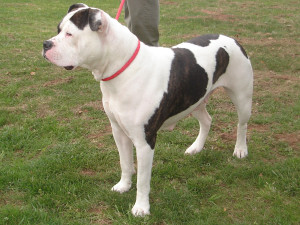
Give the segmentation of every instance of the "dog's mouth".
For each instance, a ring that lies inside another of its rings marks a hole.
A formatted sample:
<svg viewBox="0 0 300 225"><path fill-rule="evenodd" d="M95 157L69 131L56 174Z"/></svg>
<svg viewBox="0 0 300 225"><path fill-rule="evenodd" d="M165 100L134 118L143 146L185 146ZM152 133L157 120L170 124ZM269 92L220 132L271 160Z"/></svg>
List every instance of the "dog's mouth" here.
<svg viewBox="0 0 300 225"><path fill-rule="evenodd" d="M46 51L44 50L42 50L42 55L45 59L49 61L49 60L46 55Z"/></svg>
<svg viewBox="0 0 300 225"><path fill-rule="evenodd" d="M63 67L67 70L71 70L74 69L74 66L65 66ZM45 54L43 55L46 60L50 62L51 62L47 57Z"/></svg>
<svg viewBox="0 0 300 225"><path fill-rule="evenodd" d="M46 54L47 50L43 49L42 54L43 57L48 61L52 63L57 64L55 63L51 60L48 58ZM74 69L74 66L70 66L72 65L68 66L63 66L66 70L70 70Z"/></svg>
<svg viewBox="0 0 300 225"><path fill-rule="evenodd" d="M65 66L64 68L67 70L71 70L75 67L73 66Z"/></svg>

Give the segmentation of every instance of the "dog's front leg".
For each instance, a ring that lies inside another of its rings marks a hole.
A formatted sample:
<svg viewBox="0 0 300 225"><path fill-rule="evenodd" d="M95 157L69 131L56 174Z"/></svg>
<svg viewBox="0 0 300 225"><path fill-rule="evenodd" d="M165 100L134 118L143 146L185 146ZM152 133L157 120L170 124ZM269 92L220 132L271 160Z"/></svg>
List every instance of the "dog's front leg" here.
<svg viewBox="0 0 300 225"><path fill-rule="evenodd" d="M112 130L115 141L118 149L120 160L120 164L122 172L121 173L121 178L119 182L111 189L114 191L116 191L120 193L127 192L131 187L132 182L131 180L132 176L135 172L133 160L133 144L132 142L123 131L119 126L118 124L112 122L111 124L112 126Z"/></svg>
<svg viewBox="0 0 300 225"><path fill-rule="evenodd" d="M150 213L150 205L149 200L150 186L151 174L154 151L148 144L147 144L140 146L141 147L136 146L138 166L137 183L137 191L136 202L132 210L133 215L138 216L142 216L149 215Z"/></svg>

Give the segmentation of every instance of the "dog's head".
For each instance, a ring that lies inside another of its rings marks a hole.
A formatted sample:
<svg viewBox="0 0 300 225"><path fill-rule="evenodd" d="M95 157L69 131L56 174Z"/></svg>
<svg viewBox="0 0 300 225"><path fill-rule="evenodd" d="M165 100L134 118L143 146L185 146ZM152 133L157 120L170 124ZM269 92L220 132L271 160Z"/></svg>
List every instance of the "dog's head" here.
<svg viewBox="0 0 300 225"><path fill-rule="evenodd" d="M43 56L52 63L70 70L78 66L87 67L95 62L95 60L101 58L102 43L101 38L107 29L104 12L99 9L91 8L84 4L78 3L70 6L67 14L58 25L58 34L43 43Z"/></svg>

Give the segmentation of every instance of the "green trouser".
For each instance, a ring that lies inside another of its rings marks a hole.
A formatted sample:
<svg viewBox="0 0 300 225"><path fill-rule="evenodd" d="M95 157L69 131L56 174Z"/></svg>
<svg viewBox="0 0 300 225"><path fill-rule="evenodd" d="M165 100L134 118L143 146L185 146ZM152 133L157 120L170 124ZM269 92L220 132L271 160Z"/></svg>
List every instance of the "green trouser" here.
<svg viewBox="0 0 300 225"><path fill-rule="evenodd" d="M159 0L126 0L125 5L124 3L125 9L125 21L130 31L136 35L139 39L139 40L148 45L153 46L158 46L159 36L158 26L159 24Z"/></svg>

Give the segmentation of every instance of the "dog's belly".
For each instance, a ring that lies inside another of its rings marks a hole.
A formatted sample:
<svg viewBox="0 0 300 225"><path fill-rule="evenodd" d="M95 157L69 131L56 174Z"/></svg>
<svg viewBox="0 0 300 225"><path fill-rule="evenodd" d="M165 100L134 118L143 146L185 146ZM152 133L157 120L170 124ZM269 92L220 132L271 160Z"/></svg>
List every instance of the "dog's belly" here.
<svg viewBox="0 0 300 225"><path fill-rule="evenodd" d="M176 123L180 120L185 118L186 117L195 110L196 107L201 103L203 99L201 99L201 100L184 111L181 112L167 119L163 124L160 129L161 130L167 130L171 127L175 126Z"/></svg>

